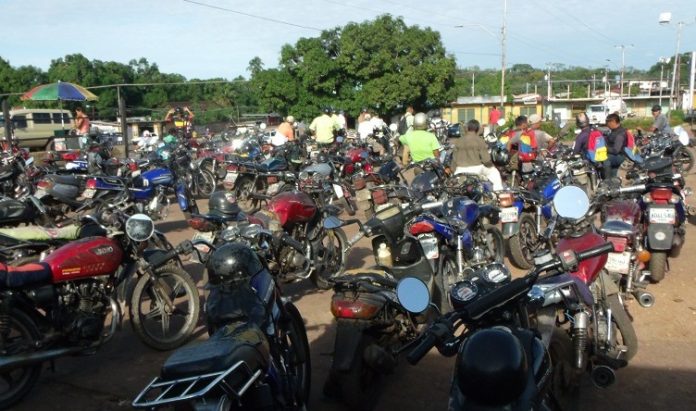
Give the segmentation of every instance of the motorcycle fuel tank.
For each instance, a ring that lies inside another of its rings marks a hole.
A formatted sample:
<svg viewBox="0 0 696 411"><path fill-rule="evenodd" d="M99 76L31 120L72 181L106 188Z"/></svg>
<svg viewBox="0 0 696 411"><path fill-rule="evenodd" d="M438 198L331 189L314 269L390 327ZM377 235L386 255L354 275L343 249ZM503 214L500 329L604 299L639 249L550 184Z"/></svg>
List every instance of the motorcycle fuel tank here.
<svg viewBox="0 0 696 411"><path fill-rule="evenodd" d="M283 227L289 224L298 223L304 223L308 221L314 216L317 211L317 207L310 196L302 192L295 191L278 194L268 202L268 210L272 211L277 217Z"/></svg>
<svg viewBox="0 0 696 411"><path fill-rule="evenodd" d="M600 246L606 242L602 236L596 233L588 232L577 237L570 237L562 238L558 243L557 252L569 250L584 250ZM605 265L608 258L607 253L599 256L595 257L579 262L577 271L570 273L581 280L589 286L596 278Z"/></svg>
<svg viewBox="0 0 696 411"><path fill-rule="evenodd" d="M156 168L142 173L141 177L143 182L143 186L150 187L160 185L169 185L173 184L174 177L172 173L169 169L165 168Z"/></svg>
<svg viewBox="0 0 696 411"><path fill-rule="evenodd" d="M52 279L54 283L111 274L116 271L122 261L123 251L120 244L115 240L104 237L89 237L84 239L73 241L59 248L47 256L44 260L51 267L52 273Z"/></svg>

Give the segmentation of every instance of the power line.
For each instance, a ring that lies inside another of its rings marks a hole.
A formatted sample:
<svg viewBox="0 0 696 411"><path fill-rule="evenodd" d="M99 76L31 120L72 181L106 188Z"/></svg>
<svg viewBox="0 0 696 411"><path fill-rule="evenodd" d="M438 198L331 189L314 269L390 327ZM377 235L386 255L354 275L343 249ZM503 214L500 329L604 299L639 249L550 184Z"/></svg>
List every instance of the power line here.
<svg viewBox="0 0 696 411"><path fill-rule="evenodd" d="M182 0L185 2L196 5L209 8L228 12L253 18L277 23L295 27L310 30L321 32L323 30L319 28L309 26L305 26L285 21L263 16L256 15L227 8L213 5L192 0Z"/></svg>

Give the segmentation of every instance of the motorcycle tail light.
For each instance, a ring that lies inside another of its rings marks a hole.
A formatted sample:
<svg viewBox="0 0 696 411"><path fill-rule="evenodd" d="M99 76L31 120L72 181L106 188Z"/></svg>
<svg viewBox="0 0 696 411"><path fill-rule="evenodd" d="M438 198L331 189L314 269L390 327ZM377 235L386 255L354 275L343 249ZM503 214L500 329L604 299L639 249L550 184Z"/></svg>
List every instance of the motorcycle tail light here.
<svg viewBox="0 0 696 411"><path fill-rule="evenodd" d="M681 197L680 196L676 194L672 194L670 198L669 202L673 204L677 204L681 201Z"/></svg>
<svg viewBox="0 0 696 411"><path fill-rule="evenodd" d="M644 249L639 251L638 252L636 256L637 260L643 263L647 263L651 258L651 253L647 250Z"/></svg>
<svg viewBox="0 0 696 411"><path fill-rule="evenodd" d="M95 178L91 178L87 180L86 183L85 187L88 189L96 189L97 187L97 182Z"/></svg>
<svg viewBox="0 0 696 411"><path fill-rule="evenodd" d="M202 218L197 217L195 218L191 218L188 222L189 226L194 229L198 231L205 232L213 231L214 227L210 222Z"/></svg>
<svg viewBox="0 0 696 411"><path fill-rule="evenodd" d="M512 193L499 193L498 196L499 203L501 207L509 207L513 205L514 197Z"/></svg>
<svg viewBox="0 0 696 411"><path fill-rule="evenodd" d="M238 165L232 164L227 166L227 171L229 171L236 172L238 169L239 168Z"/></svg>
<svg viewBox="0 0 696 411"><path fill-rule="evenodd" d="M409 229L410 234L415 236L421 234L430 233L434 231L434 228L432 224L428 222L424 221L420 221L410 226Z"/></svg>
<svg viewBox="0 0 696 411"><path fill-rule="evenodd" d="M80 152L70 152L62 154L62 157L64 161L74 161L78 159L80 154L78 153Z"/></svg>
<svg viewBox="0 0 696 411"><path fill-rule="evenodd" d="M656 188L650 191L650 195L653 201L657 203L667 203L671 198L673 193L671 189L665 188Z"/></svg>
<svg viewBox="0 0 696 411"><path fill-rule="evenodd" d="M47 190L51 188L53 184L49 181L45 180L42 180L37 183L37 188L44 189L42 190Z"/></svg>
<svg viewBox="0 0 696 411"><path fill-rule="evenodd" d="M607 237L607 241L611 242L613 244L614 248L614 252L618 252L621 253L625 251L626 249L627 242L628 242L626 238L620 237Z"/></svg>
<svg viewBox="0 0 696 411"><path fill-rule="evenodd" d="M385 190L373 190L371 194L372 199L375 205L379 205L387 203L388 198L387 194Z"/></svg>
<svg viewBox="0 0 696 411"><path fill-rule="evenodd" d="M138 168L138 164L136 162L132 161L131 161L129 162L128 163L128 167L130 171L136 171Z"/></svg>
<svg viewBox="0 0 696 411"><path fill-rule="evenodd" d="M331 311L335 318L370 319L380 310L380 306L368 303L359 299L353 300L334 298L331 303Z"/></svg>

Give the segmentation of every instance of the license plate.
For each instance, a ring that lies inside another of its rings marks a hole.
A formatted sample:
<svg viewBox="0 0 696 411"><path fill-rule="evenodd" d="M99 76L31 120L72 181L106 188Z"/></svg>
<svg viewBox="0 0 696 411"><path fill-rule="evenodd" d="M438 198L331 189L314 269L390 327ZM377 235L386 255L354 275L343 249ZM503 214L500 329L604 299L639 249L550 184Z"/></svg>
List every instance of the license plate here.
<svg viewBox="0 0 696 411"><path fill-rule="evenodd" d="M613 273L628 274L630 269L631 256L631 252L627 252L619 253L613 252L608 254L607 263L606 261L605 268L606 270Z"/></svg>
<svg viewBox="0 0 696 411"><path fill-rule="evenodd" d="M673 208L650 208L649 213L649 219L650 223L665 224L674 224L676 219L676 210Z"/></svg>
<svg viewBox="0 0 696 411"><path fill-rule="evenodd" d="M34 195L37 199L40 199L46 196L47 194L45 190L41 189L37 189Z"/></svg>
<svg viewBox="0 0 696 411"><path fill-rule="evenodd" d="M500 214L500 218L502 223L517 222L518 220L518 211L517 207L508 207L506 208L502 208Z"/></svg>
<svg viewBox="0 0 696 411"><path fill-rule="evenodd" d="M215 232L197 232L193 235L192 240L194 246L201 254L206 255L211 251L210 247L205 244L201 243L196 244L195 241L198 240L204 240L212 244L214 240L215 236ZM194 258L197 260L198 255L194 252Z"/></svg>
<svg viewBox="0 0 696 411"><path fill-rule="evenodd" d="M93 198L96 193L96 190L94 189L85 189L83 193L83 197L86 198L90 199Z"/></svg>
<svg viewBox="0 0 696 411"><path fill-rule="evenodd" d="M228 183L233 184L236 180L238 176L238 173L234 172L228 172L225 177L225 182Z"/></svg>
<svg viewBox="0 0 696 411"><path fill-rule="evenodd" d="M425 255L427 259L435 259L439 258L439 251L437 238L430 235L422 235L418 237L418 238Z"/></svg>
<svg viewBox="0 0 696 411"><path fill-rule="evenodd" d="M132 177L136 177L140 176L141 172L141 170L139 169L132 171L131 174Z"/></svg>
<svg viewBox="0 0 696 411"><path fill-rule="evenodd" d="M333 184L333 189L338 199L343 198L344 194L343 190L341 186L336 184Z"/></svg>

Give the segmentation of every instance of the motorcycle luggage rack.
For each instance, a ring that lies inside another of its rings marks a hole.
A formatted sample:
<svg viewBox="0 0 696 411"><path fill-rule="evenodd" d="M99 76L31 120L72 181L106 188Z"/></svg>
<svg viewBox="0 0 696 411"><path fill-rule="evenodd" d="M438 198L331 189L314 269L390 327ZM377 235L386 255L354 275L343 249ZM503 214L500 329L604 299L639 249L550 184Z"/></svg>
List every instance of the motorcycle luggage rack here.
<svg viewBox="0 0 696 411"><path fill-rule="evenodd" d="M230 397L239 400L246 392L262 375L262 370L252 371L244 361L240 361L224 371L170 380L162 380L159 376L152 380L145 389L138 394L132 404L133 408L153 408L168 404L190 400L202 397L218 386ZM240 388L234 387L225 379L235 371L243 372L247 375L240 381L244 381Z"/></svg>

